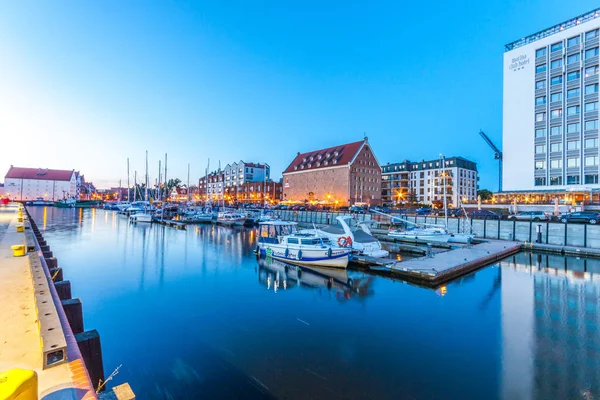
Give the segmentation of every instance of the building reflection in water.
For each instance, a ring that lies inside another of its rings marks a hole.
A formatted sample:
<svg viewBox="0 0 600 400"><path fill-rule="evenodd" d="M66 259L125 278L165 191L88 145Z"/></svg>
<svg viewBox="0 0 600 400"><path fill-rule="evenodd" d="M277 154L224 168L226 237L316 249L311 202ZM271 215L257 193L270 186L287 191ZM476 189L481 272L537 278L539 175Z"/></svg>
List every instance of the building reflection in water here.
<svg viewBox="0 0 600 400"><path fill-rule="evenodd" d="M372 284L374 277L357 274L350 277L347 270L341 269L296 266L268 257L258 259L258 279L260 283L276 293L280 290L287 290L298 287L314 289L325 289L335 294L335 298L341 301L348 300L352 298L359 299L363 299L369 296L373 295Z"/></svg>
<svg viewBox="0 0 600 400"><path fill-rule="evenodd" d="M502 320L503 342L503 398L521 398L527 392L534 399L567 399L571 398L596 399L600 397L600 336L597 329L600 324L599 304L600 298L600 260L522 253L500 263L502 267Z"/></svg>

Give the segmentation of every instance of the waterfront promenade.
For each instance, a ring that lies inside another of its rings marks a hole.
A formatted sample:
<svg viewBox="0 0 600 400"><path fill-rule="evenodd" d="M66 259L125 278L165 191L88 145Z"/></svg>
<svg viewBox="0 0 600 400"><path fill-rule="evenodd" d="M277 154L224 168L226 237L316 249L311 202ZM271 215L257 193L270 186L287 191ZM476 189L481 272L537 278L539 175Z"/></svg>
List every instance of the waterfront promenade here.
<svg viewBox="0 0 600 400"><path fill-rule="evenodd" d="M11 246L26 243L26 232L17 232L19 206L14 203L7 206L0 206L0 305L0 321L0 373L16 368L36 371L38 381L38 399L95 399L96 396L78 349L74 341L64 336L63 341L66 345L66 362L48 366L44 359L44 341L40 332L43 328L38 317L40 306L36 304L36 291L34 287L30 257L27 255L14 258ZM72 334L69 328L54 314L54 319L66 336ZM39 257L36 251L32 257ZM46 282L49 289L52 285Z"/></svg>

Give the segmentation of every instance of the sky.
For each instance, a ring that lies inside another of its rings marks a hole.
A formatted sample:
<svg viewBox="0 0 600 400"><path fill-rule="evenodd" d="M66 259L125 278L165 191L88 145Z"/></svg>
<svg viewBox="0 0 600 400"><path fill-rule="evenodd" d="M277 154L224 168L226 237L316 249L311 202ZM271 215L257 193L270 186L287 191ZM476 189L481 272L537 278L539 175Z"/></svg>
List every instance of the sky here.
<svg viewBox="0 0 600 400"><path fill-rule="evenodd" d="M502 60L505 44L598 7L597 1L532 0L407 2L403 1L254 1L52 0L0 1L0 181L10 166L79 170L100 189L127 183L127 157L133 170L143 175L145 151L149 151L150 181L158 176L158 162L168 154L167 176L187 180L188 163L192 183L204 174L210 158L210 170L235 161L268 162L276 179L298 153L356 141L367 135L380 164L460 155L478 163L481 188L498 190L498 165L491 150L477 134L482 128L500 148L502 137Z"/></svg>

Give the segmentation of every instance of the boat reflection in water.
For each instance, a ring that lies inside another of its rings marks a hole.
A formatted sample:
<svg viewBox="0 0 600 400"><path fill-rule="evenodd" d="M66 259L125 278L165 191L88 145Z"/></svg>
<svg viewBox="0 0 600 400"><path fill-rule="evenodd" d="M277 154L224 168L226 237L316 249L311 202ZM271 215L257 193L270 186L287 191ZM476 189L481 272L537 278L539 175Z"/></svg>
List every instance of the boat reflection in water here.
<svg viewBox="0 0 600 400"><path fill-rule="evenodd" d="M258 260L258 274L259 282L267 286L268 289L276 292L282 290L288 290L292 288L299 287L311 288L315 289L324 288L335 293L338 300L346 300L352 298L364 298L373 294L371 287L374 278L370 276L365 276L359 273L355 275L349 276L348 271L344 269L298 266L283 262L270 257L260 257Z"/></svg>

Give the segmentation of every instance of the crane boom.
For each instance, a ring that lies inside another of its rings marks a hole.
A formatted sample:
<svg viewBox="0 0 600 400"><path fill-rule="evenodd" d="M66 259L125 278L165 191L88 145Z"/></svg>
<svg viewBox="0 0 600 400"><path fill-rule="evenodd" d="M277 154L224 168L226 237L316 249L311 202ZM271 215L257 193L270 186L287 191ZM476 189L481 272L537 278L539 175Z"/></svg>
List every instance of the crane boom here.
<svg viewBox="0 0 600 400"><path fill-rule="evenodd" d="M479 134L490 147L491 147L495 154L495 158L497 159L501 159L502 155L502 152L496 147L488 136L481 130L480 130Z"/></svg>
<svg viewBox="0 0 600 400"><path fill-rule="evenodd" d="M502 184L503 162L503 153L498 149L487 135L481 130L480 130L479 134L490 147L494 152L494 157L499 163L499 192L502 192Z"/></svg>

